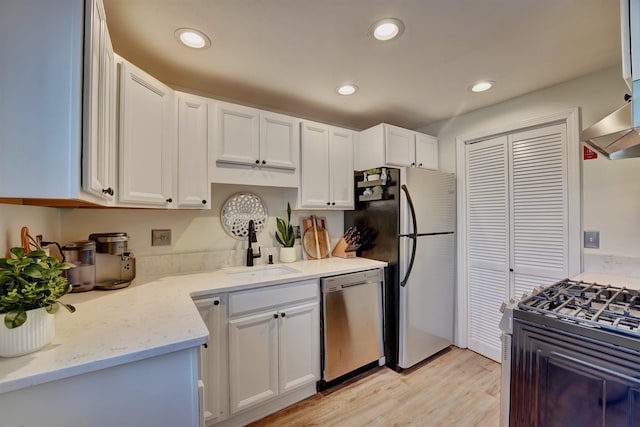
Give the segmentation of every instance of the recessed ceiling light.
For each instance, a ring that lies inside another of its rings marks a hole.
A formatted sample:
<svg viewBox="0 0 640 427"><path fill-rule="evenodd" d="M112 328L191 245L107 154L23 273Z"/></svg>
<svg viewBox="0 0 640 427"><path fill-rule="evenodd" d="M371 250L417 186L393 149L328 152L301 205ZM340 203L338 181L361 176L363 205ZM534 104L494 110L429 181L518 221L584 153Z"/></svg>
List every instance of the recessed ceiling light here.
<svg viewBox="0 0 640 427"><path fill-rule="evenodd" d="M483 92L488 90L492 88L495 84L495 82L491 81L481 81L474 84L470 87L470 90L475 93Z"/></svg>
<svg viewBox="0 0 640 427"><path fill-rule="evenodd" d="M338 94L346 96L351 95L357 92L359 87L353 84L343 84L345 85L337 86L336 90Z"/></svg>
<svg viewBox="0 0 640 427"><path fill-rule="evenodd" d="M186 46L191 48L198 49L209 47L211 44L209 37L200 31L190 28L180 28L175 31L175 35L178 41L179 41Z"/></svg>
<svg viewBox="0 0 640 427"><path fill-rule="evenodd" d="M404 24L399 19L395 18L385 18L374 23L370 28L370 34L376 39L382 41L386 41L391 40L400 36L404 30Z"/></svg>

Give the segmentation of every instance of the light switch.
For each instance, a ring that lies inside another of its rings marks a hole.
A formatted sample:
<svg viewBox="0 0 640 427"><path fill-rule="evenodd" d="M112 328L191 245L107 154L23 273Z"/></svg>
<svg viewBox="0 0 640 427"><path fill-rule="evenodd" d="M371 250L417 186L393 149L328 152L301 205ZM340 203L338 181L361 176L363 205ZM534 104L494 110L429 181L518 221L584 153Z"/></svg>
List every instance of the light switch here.
<svg viewBox="0 0 640 427"><path fill-rule="evenodd" d="M585 231L584 234L584 248L600 249L599 248L599 231Z"/></svg>

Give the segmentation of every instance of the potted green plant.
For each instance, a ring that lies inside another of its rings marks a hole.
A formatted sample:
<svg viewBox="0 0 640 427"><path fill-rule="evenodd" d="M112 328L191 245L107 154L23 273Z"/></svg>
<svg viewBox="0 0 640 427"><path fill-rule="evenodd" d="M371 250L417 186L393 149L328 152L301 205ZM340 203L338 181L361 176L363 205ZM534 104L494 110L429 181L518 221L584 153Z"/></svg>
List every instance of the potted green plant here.
<svg viewBox="0 0 640 427"><path fill-rule="evenodd" d="M27 254L23 247L14 247L9 250L15 256L11 258L0 258L0 314L4 323L0 327L0 357L10 357L30 353L43 347L53 340L55 326L53 314L62 306L72 313L76 310L74 306L60 302L59 298L71 291L71 286L66 278L60 274L75 265L61 261L49 256L42 250L33 251Z"/></svg>
<svg viewBox="0 0 640 427"><path fill-rule="evenodd" d="M287 205L287 223L282 218L276 217L276 224L277 230L275 235L276 239L282 246L280 250L280 257L279 255L280 262L292 262L296 260L296 255L294 246L295 238L295 233L292 225L291 224L291 210L289 202Z"/></svg>

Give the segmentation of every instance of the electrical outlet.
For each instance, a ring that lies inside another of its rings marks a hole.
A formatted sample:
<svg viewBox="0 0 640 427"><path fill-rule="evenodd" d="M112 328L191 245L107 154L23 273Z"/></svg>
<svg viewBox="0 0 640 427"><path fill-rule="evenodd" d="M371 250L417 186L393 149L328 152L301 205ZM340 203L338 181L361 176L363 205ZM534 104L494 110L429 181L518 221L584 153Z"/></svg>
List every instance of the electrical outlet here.
<svg viewBox="0 0 640 427"><path fill-rule="evenodd" d="M599 231L585 231L584 234L584 248L600 249L599 248Z"/></svg>
<svg viewBox="0 0 640 427"><path fill-rule="evenodd" d="M166 246L171 245L171 229L159 229L155 230L152 230L152 237L151 246Z"/></svg>

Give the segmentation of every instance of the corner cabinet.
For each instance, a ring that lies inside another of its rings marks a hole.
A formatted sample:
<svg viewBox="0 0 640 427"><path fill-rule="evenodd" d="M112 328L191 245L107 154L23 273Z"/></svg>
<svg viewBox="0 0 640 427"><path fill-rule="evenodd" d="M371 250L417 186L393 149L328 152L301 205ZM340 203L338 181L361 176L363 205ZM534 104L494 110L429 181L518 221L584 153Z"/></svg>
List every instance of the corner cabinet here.
<svg viewBox="0 0 640 427"><path fill-rule="evenodd" d="M104 200L106 204L110 204L115 200L116 162L116 100L117 78L115 58L107 26L104 8L101 0L91 0L91 6L86 10L85 25L85 44L91 48L85 54L84 105L85 107L83 133L82 184L83 190Z"/></svg>
<svg viewBox="0 0 640 427"><path fill-rule="evenodd" d="M177 130L177 169L175 186L177 190L177 208L210 208L210 186L208 178L208 167L207 160L209 131L208 120L208 114L211 102L206 98L188 94L176 92Z"/></svg>
<svg viewBox="0 0 640 427"><path fill-rule="evenodd" d="M293 117L238 105L216 101L212 120L215 131L210 147L210 174L212 182L252 185L266 185L284 187L299 187L299 147L300 143L299 120Z"/></svg>
<svg viewBox="0 0 640 427"><path fill-rule="evenodd" d="M401 167L414 167L438 170L438 142L435 137L383 123L360 132L360 137L356 149L356 166L359 171L382 166Z"/></svg>
<svg viewBox="0 0 640 427"><path fill-rule="evenodd" d="M173 204L172 169L174 138L173 90L150 75L126 61L122 61L121 66L120 95L119 182L118 200L119 204L164 207L169 207Z"/></svg>
<svg viewBox="0 0 640 427"><path fill-rule="evenodd" d="M301 127L301 176L299 208L306 209L338 209L342 210L354 208L353 170L353 156L354 142L357 137L357 133L353 131L308 121L303 121Z"/></svg>
<svg viewBox="0 0 640 427"><path fill-rule="evenodd" d="M0 198L45 199L43 203L72 200L103 204L108 203L101 193L112 185L110 175L112 164L102 163L101 156L111 156L111 149L97 145L112 140L107 136L100 136L101 129L91 130L92 141L83 146L83 128L107 112L99 99L101 83L107 81L101 77L101 61L107 71L110 58L102 56L111 54L101 1L29 2L14 0L2 3L3 11L0 15L0 44L2 92L0 106L0 146L3 156L0 166ZM82 178L83 168L91 164L103 168L83 187ZM91 160L84 157L88 148L92 149ZM92 92L84 98L83 92L90 87ZM24 37L25 27L29 27L29 37Z"/></svg>

